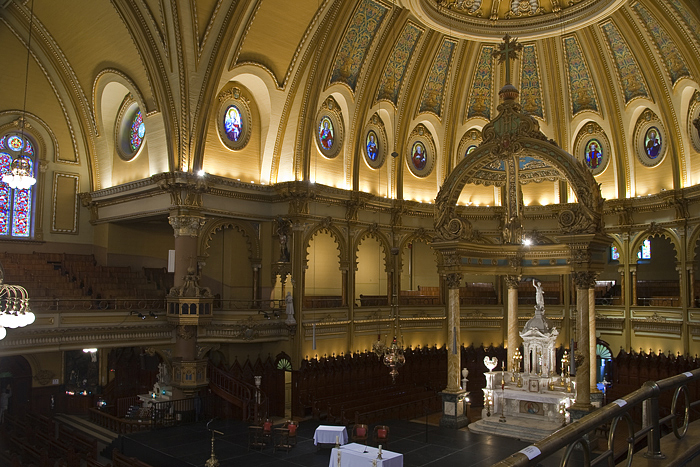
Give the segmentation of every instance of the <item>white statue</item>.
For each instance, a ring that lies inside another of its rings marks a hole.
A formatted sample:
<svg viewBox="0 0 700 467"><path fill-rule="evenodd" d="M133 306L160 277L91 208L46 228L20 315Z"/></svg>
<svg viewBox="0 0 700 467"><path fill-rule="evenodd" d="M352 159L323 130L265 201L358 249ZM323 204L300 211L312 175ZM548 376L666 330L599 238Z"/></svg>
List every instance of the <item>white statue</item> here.
<svg viewBox="0 0 700 467"><path fill-rule="evenodd" d="M285 298L287 319L286 319L285 323L291 325L296 323L294 316L293 298L291 292L287 292L287 294Z"/></svg>
<svg viewBox="0 0 700 467"><path fill-rule="evenodd" d="M544 309L544 299L543 295L544 295L542 287L541 282L534 279L533 280L533 286L535 287L536 291L536 307L539 309Z"/></svg>

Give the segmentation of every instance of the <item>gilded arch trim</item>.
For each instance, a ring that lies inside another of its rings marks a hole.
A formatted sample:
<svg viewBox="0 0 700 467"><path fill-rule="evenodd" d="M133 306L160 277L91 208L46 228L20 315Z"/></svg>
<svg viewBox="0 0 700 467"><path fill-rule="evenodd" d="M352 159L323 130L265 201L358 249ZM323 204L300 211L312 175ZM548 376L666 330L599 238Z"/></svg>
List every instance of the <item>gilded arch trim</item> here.
<svg viewBox="0 0 700 467"><path fill-rule="evenodd" d="M247 223L230 219L218 219L210 221L206 224L200 237L198 256L203 257L209 257L208 251L212 239L215 233L223 229L231 228L241 233L244 237L248 245L249 258L251 262L259 262L261 257L261 248L257 233L253 227Z"/></svg>

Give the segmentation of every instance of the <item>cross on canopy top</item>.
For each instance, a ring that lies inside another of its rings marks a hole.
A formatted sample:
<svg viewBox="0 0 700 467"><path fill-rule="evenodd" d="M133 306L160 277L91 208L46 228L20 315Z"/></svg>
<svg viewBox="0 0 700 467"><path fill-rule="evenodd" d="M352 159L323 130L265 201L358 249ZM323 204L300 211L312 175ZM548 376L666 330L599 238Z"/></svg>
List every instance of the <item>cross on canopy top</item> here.
<svg viewBox="0 0 700 467"><path fill-rule="evenodd" d="M511 84L510 67L510 61L513 60L518 59L518 52L522 51L523 45L517 42L517 38L511 38L507 33L503 39L504 43L499 44L499 49L493 52L493 57L498 59L499 64L505 62L505 66L506 84Z"/></svg>

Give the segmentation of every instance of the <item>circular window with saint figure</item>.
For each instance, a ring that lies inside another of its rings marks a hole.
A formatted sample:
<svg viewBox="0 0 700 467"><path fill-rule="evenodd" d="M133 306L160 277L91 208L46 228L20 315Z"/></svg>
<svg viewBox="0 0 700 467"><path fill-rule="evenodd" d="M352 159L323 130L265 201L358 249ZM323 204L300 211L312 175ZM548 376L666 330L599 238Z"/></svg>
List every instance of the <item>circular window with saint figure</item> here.
<svg viewBox="0 0 700 467"><path fill-rule="evenodd" d="M238 107L234 105L230 105L226 110L224 117L224 127L225 133L229 140L233 142L238 142L242 136L243 124L241 113Z"/></svg>
<svg viewBox="0 0 700 467"><path fill-rule="evenodd" d="M320 147L324 150L329 152L333 149L334 137L334 128L333 123L328 116L324 116L321 120L319 124L318 133L318 138Z"/></svg>
<svg viewBox="0 0 700 467"><path fill-rule="evenodd" d="M584 155L584 160L588 168L592 171L594 171L600 167L603 161L603 148L600 142L596 139L591 139L587 144L585 148Z"/></svg>
<svg viewBox="0 0 700 467"><path fill-rule="evenodd" d="M644 148L647 156L651 159L655 159L659 157L662 145L662 137L658 128L653 126L648 128L645 134L644 143Z"/></svg>

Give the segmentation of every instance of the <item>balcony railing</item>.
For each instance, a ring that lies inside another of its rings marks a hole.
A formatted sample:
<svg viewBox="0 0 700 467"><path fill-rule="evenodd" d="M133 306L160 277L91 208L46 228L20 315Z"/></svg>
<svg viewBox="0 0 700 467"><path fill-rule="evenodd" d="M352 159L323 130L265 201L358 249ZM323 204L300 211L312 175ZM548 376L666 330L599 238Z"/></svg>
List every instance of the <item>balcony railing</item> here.
<svg viewBox="0 0 700 467"><path fill-rule="evenodd" d="M77 299L71 298L69 299L30 299L30 305L33 311L55 311L68 312L72 311L107 310L165 310L165 299L135 299L127 298L105 299L83 298Z"/></svg>
<svg viewBox="0 0 700 467"><path fill-rule="evenodd" d="M700 379L700 368L656 382L652 381L646 382L640 389L597 410L492 466L495 467L515 467L534 466L561 451L563 453L559 466L582 465L586 467L596 465L613 465L619 460L618 455L625 452L614 452L614 446L626 446L626 466L631 465L635 454L635 445L646 438L646 458L659 459L663 454L661 447L661 426L666 425L678 441L687 434L691 409L699 405L700 401L691 402L690 398L696 391L689 391L688 384ZM594 458L588 435L601 427L608 433L606 449ZM663 395L672 395L671 404L664 412L670 414L661 418L659 398ZM635 432L632 417L632 411L640 411L644 414L642 428ZM616 429L620 421L624 421L627 428L624 439L617 439ZM576 451L576 457L582 457L583 464L571 458Z"/></svg>

